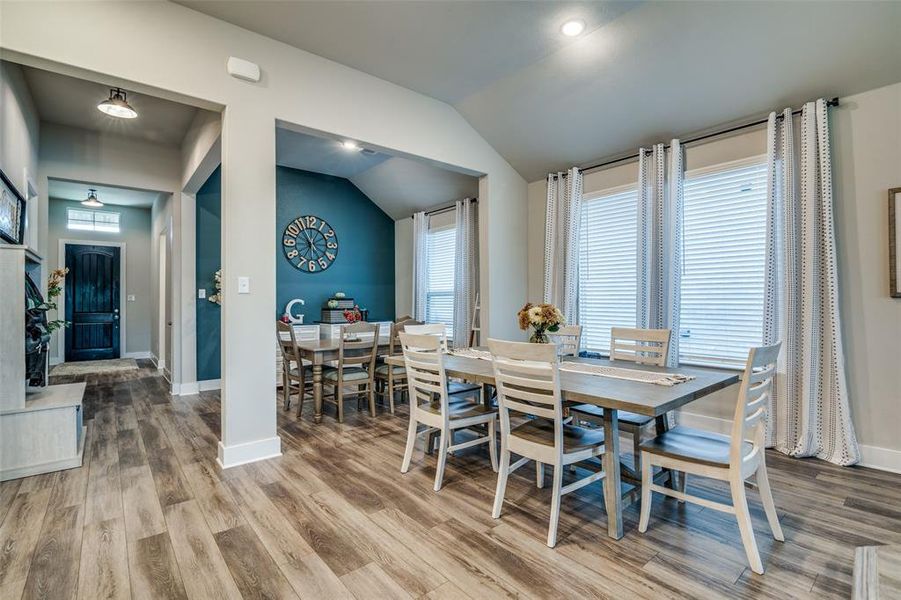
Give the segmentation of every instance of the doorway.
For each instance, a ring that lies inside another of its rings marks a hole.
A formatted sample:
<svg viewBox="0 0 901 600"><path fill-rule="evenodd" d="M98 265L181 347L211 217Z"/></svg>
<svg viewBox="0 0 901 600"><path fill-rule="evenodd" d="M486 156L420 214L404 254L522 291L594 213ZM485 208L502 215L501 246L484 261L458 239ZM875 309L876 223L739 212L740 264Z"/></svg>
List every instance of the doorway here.
<svg viewBox="0 0 901 600"><path fill-rule="evenodd" d="M67 362L89 360L115 359L120 357L120 339L121 259L119 246L84 244L65 244L65 265L69 270L65 280L65 317L71 324L65 339L65 358Z"/></svg>
<svg viewBox="0 0 901 600"><path fill-rule="evenodd" d="M164 376L169 380L170 359L169 355L171 323L169 319L168 284L168 228L161 232L158 238L158 326L159 353L157 358L158 362L157 366L159 370L163 371Z"/></svg>

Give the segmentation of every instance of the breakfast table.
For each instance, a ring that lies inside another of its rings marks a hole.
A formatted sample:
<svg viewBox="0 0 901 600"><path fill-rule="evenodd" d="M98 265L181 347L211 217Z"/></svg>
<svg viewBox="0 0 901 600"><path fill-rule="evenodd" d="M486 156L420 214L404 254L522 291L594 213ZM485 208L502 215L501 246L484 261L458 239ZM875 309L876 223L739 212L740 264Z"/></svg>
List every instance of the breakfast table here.
<svg viewBox="0 0 901 600"><path fill-rule="evenodd" d="M659 381L668 378L679 382L665 385L616 377L626 370L622 361L614 363L608 360L564 357L560 372L561 389L564 401L598 406L604 409L604 423L606 450L603 456L605 501L608 518L608 536L619 540L623 535L623 498L621 484L618 411L626 411L654 417L658 433L669 429L668 413L693 401L738 382L740 372L733 370L683 366L673 368L628 364L628 370L637 372L638 377L660 375ZM447 376L485 385L495 385L492 362L481 357L450 354L446 355L445 368ZM389 365L404 366L403 356L397 355L385 358ZM600 372L609 372L611 376L601 376ZM322 400L317 401L317 414ZM485 400L489 402L489 395L484 393Z"/></svg>

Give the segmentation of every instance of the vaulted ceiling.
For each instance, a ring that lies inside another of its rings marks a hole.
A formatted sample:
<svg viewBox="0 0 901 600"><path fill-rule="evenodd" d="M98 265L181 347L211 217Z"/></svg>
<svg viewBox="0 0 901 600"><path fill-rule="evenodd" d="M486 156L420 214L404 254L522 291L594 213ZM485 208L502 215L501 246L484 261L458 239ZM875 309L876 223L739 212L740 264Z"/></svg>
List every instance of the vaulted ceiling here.
<svg viewBox="0 0 901 600"><path fill-rule="evenodd" d="M822 96L842 96L901 81L901 2L836 1L832 2L704 1L691 2L546 2L437 0L428 2L186 0L181 4L452 104L527 180L535 180L552 170L631 150L639 145L702 130ZM559 26L570 17L584 20L587 31L577 38L564 38Z"/></svg>

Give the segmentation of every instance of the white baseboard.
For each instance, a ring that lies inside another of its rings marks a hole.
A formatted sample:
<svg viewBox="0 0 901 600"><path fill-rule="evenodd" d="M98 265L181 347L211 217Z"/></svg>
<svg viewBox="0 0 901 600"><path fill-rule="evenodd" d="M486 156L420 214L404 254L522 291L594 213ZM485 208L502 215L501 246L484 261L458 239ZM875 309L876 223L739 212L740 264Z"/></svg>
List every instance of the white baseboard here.
<svg viewBox="0 0 901 600"><path fill-rule="evenodd" d="M250 463L281 456L281 441L279 436L230 446L225 446L219 441L217 462L221 468L225 469Z"/></svg>
<svg viewBox="0 0 901 600"><path fill-rule="evenodd" d="M148 351L144 351L140 352L129 352L122 355L123 358L142 359L152 359L152 354Z"/></svg>
<svg viewBox="0 0 901 600"><path fill-rule="evenodd" d="M221 387L221 379L211 379L209 380L202 380L197 382L198 384L199 391L208 391L219 390Z"/></svg>
<svg viewBox="0 0 901 600"><path fill-rule="evenodd" d="M172 393L176 395L194 395L200 392L199 391L198 382L186 382L179 384L172 384L173 391Z"/></svg>
<svg viewBox="0 0 901 600"><path fill-rule="evenodd" d="M866 467L894 473L901 473L901 450L897 450L869 445L860 444L861 459L857 466ZM689 427L693 427L727 435L731 433L732 420L686 412L681 409L678 413L678 422Z"/></svg>

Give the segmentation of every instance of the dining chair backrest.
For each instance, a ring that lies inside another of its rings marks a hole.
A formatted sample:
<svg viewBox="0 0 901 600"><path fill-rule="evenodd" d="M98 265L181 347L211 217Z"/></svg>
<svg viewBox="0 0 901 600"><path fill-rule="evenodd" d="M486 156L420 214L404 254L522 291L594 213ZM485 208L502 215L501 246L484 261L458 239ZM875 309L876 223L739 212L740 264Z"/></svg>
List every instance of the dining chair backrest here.
<svg viewBox="0 0 901 600"><path fill-rule="evenodd" d="M353 366L366 367L371 374L374 369L378 345L378 337L379 325L374 323L359 322L341 326L339 342L338 367L340 372L347 366Z"/></svg>
<svg viewBox="0 0 901 600"><path fill-rule="evenodd" d="M411 317L406 316L402 317L392 324L389 345L389 354L394 355L401 351L401 344L399 338L399 334L405 331L407 326L414 325L422 325L422 322L416 320Z"/></svg>
<svg viewBox="0 0 901 600"><path fill-rule="evenodd" d="M292 363L296 364L298 367L302 364L297 345L296 335L293 326L278 320L276 321L277 329L277 340L282 353L283 361L283 365L290 369Z"/></svg>
<svg viewBox="0 0 901 600"><path fill-rule="evenodd" d="M546 334L550 342L556 344L558 349L559 356L578 356L581 345L582 325L560 326L556 332L552 332L548 331Z"/></svg>
<svg viewBox="0 0 901 600"><path fill-rule="evenodd" d="M406 326L405 331L415 335L429 335L438 336L441 341L441 351L446 352L448 348L447 339L446 326L441 323L428 323L424 324L410 325Z"/></svg>
<svg viewBox="0 0 901 600"><path fill-rule="evenodd" d="M781 342L769 346L750 348L740 387L732 428L730 462L734 466L738 466L744 461L752 459L764 451L766 415L781 347ZM744 442L749 442L753 445L750 453L743 452Z"/></svg>
<svg viewBox="0 0 901 600"><path fill-rule="evenodd" d="M549 344L536 344L488 339L488 346L491 354L497 393L502 436L510 435L510 412L554 421L555 450L561 454L563 449L563 415L558 363L556 346Z"/></svg>
<svg viewBox="0 0 901 600"><path fill-rule="evenodd" d="M430 403L436 396L440 402L442 419L448 418L447 378L445 373L444 360L445 355L441 348L441 339L433 334L415 334L403 331L399 336L403 350L411 410L423 403Z"/></svg>
<svg viewBox="0 0 901 600"><path fill-rule="evenodd" d="M611 327L610 352L609 356L611 361L621 360L630 361L635 363L659 366L665 366L670 343L671 329L644 329Z"/></svg>

